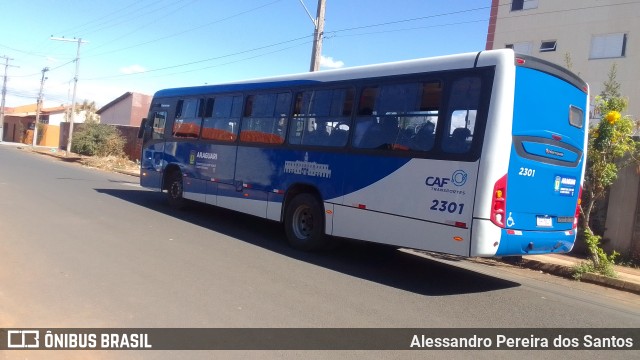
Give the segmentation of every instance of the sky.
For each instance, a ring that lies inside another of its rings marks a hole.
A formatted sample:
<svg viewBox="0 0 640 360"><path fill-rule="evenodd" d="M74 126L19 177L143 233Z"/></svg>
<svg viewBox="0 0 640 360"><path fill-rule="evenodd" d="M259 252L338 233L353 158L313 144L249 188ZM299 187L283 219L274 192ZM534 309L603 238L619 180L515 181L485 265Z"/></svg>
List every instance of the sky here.
<svg viewBox="0 0 640 360"><path fill-rule="evenodd" d="M44 105L48 107L71 103L78 45L81 38L76 101L95 101L98 109L128 91L152 94L160 89L221 83L304 72L309 71L314 25L302 2L314 19L318 0L131 0L46 0L0 1L0 56L8 56L6 107L12 107L36 103L39 91L43 68L48 68L43 88ZM326 7L321 70L483 50L485 46L491 0L395 0L326 0ZM5 59L0 57L0 77L5 74ZM69 41L52 40L63 37Z"/></svg>

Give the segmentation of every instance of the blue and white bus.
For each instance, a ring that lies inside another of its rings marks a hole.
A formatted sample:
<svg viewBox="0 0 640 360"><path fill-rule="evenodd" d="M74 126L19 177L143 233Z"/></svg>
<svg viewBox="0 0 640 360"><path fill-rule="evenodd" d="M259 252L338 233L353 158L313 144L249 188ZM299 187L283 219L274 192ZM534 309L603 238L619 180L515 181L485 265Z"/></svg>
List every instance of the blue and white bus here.
<svg viewBox="0 0 640 360"><path fill-rule="evenodd" d="M342 237L463 256L507 256L571 251L575 240L579 200L584 173L589 93L587 84L571 72L551 63L503 49L223 84L162 90L155 93L148 117L141 129L143 140L140 182L145 187L167 192L169 203L179 208L189 199L281 222L291 246L308 251L326 246L328 239Z"/></svg>

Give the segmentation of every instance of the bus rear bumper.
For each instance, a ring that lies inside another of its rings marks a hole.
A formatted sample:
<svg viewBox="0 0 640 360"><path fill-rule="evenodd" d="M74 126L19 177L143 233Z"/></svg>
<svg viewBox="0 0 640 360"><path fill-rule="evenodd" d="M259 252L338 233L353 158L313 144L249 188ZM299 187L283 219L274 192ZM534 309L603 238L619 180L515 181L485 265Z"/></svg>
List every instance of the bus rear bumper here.
<svg viewBox="0 0 640 360"><path fill-rule="evenodd" d="M557 253L567 253L573 248L576 237L576 230L533 231L499 228L487 219L474 219L473 226L473 244L471 250L471 256L516 256L542 254Z"/></svg>
<svg viewBox="0 0 640 360"><path fill-rule="evenodd" d="M506 229L502 229L501 239L496 256L509 256L528 255L558 253L567 253L573 248L576 237L576 230L556 231L525 231Z"/></svg>

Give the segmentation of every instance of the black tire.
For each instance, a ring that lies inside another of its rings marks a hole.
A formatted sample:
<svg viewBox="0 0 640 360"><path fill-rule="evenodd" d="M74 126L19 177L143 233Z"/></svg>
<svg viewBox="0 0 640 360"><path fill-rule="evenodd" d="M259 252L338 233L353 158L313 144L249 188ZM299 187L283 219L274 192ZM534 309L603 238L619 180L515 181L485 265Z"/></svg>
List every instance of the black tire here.
<svg viewBox="0 0 640 360"><path fill-rule="evenodd" d="M286 207L284 223L287 239L291 246L297 249L305 251L311 251L323 249L329 244L324 232L324 218L323 207L320 201L314 195L303 193L295 196Z"/></svg>
<svg viewBox="0 0 640 360"><path fill-rule="evenodd" d="M180 171L174 171L167 175L167 199L170 206L176 209L185 209L186 201L183 196L183 180L182 175Z"/></svg>

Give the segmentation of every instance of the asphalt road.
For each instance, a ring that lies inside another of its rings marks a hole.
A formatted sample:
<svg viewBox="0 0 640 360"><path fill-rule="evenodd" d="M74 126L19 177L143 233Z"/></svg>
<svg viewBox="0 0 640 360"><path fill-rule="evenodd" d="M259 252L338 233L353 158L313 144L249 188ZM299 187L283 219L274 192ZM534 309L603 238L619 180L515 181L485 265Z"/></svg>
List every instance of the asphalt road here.
<svg viewBox="0 0 640 360"><path fill-rule="evenodd" d="M90 169L10 146L0 146L0 328L118 328L177 327L181 328L270 327L479 328L557 328L640 327L640 296L558 278L489 261L481 263L457 258L425 256L351 241L332 253L303 253L287 247L279 224L212 207L195 205L189 211L174 211L165 203L163 194L140 189L136 177ZM491 351L429 353L352 351L280 352L241 351L223 352L150 352L4 351L3 358L211 358L387 358L421 358L436 355L458 358L539 358L541 351ZM630 358L631 352L557 351L545 355L566 358Z"/></svg>

